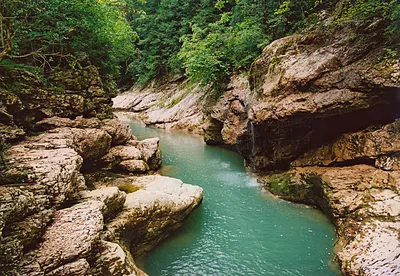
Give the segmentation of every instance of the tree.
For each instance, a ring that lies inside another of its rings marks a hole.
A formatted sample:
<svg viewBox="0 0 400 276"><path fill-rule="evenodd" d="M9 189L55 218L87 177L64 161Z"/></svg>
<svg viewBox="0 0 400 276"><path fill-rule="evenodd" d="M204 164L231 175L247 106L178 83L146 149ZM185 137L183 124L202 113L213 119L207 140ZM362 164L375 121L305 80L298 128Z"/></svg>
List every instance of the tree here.
<svg viewBox="0 0 400 276"><path fill-rule="evenodd" d="M63 0L54 0L50 1L42 0L10 0L1 4L1 20L2 58L6 57L13 60L21 60L25 63L39 67L43 72L54 67L77 66L91 64L98 66L103 74L118 75L120 63L128 56L132 55L134 50L134 42L137 36L126 19L125 3L120 1L98 0L100 1L86 0L69 1Z"/></svg>

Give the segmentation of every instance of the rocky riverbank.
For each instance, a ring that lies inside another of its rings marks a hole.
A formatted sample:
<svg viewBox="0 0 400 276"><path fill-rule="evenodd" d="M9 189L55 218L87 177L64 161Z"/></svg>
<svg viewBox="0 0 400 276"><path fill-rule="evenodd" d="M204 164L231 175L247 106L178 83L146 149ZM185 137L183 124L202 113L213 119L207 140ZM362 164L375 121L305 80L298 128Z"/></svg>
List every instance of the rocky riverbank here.
<svg viewBox="0 0 400 276"><path fill-rule="evenodd" d="M190 214L202 201L202 189L197 186L182 183L180 180L161 176L156 174L161 165L161 154L157 137L140 141L132 134L130 127L114 117L110 112L111 94L107 92L94 68L87 68L82 71L76 70L55 74L53 85L58 85L67 90L59 91L60 95L54 94L54 87L47 87L31 74L20 71L2 74L0 85L0 96L2 100L0 136L2 142L0 184L0 270L2 275L146 275L135 264L133 258L145 253L176 230ZM17 85L13 76L21 82ZM10 83L20 90L14 90Z"/></svg>
<svg viewBox="0 0 400 276"><path fill-rule="evenodd" d="M400 130L399 126L400 72L399 59L386 54L386 45L379 44L382 34L379 24L368 26L360 25L347 28L327 36L317 32L283 38L270 44L254 62L248 78L233 76L227 90L212 106L208 101L206 90L195 96L206 101L196 101L195 109L201 118L204 138L207 143L231 148L244 155L247 167L260 174L260 180L267 189L285 199L317 206L329 216L335 225L338 238L336 249L342 272L347 275L395 275L400 268L399 250L400 212L399 183ZM181 114L180 120L185 120L184 114L189 114L191 106L182 104L181 113L177 112L179 103L170 108L154 97L149 108L141 109L141 105L148 102L141 92L135 89L114 99L114 107L141 114L147 124L152 124L149 114L157 114L158 110L168 113ZM170 122L159 117L156 126L165 127ZM131 104L121 105L122 99ZM162 89L156 89L157 93L162 93ZM177 99L185 99L187 95Z"/></svg>
<svg viewBox="0 0 400 276"><path fill-rule="evenodd" d="M113 109L119 111L127 111L133 116L150 126L167 129L183 130L197 134L203 134L203 107L206 101L204 93L199 87L191 87L182 79L172 81L167 84L155 89L151 87L141 89L134 87L127 91L113 98Z"/></svg>
<svg viewBox="0 0 400 276"><path fill-rule="evenodd" d="M118 173L134 173L147 174L159 168L161 163L161 157L157 138L138 141L131 133L129 126L123 124L117 119L100 120L79 118L75 120L60 118L50 118L37 123L42 126L55 127L39 135L30 137L10 148L7 153L9 165L3 175L8 183L0 187L1 191L1 270L8 275L127 275L132 273L143 274L135 267L132 256L137 256L149 250L180 226L188 215L202 201L202 191L200 187L184 184L180 180L159 176L126 176ZM102 170L108 177L104 178L93 172L94 168ZM116 173L105 173L108 170Z"/></svg>

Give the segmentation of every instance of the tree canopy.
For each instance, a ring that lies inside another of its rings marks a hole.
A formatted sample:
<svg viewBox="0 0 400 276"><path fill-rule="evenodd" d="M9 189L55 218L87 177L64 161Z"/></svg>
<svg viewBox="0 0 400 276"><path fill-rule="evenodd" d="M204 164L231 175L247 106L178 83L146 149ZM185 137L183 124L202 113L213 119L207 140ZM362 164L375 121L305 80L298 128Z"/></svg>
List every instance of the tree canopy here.
<svg viewBox="0 0 400 276"><path fill-rule="evenodd" d="M137 35L130 25L126 18L127 4L121 1L97 0L80 0L76 1L56 0L8 0L0 2L0 35L1 41L0 60L8 59L17 62L22 62L36 67L43 71L54 67L65 66L83 66L90 63L99 67L103 74L118 75L120 66L127 56L132 56L134 52L134 45Z"/></svg>
<svg viewBox="0 0 400 276"><path fill-rule="evenodd" d="M161 83L177 75L185 75L192 82L209 86L216 90L222 90L232 72L246 72L253 61L270 42L284 36L309 30L321 19L320 11L331 10L331 26L336 27L344 25L351 21L372 22L378 20L384 21L387 27L385 32L393 37L400 37L400 6L397 0L337 0L333 1L317 0L192 0L78 0L74 1L62 0L6 0L0 2L0 65L21 63L35 68L43 73L53 68L78 67L90 64L97 66L103 75L116 78L121 74L126 78L143 86L154 79Z"/></svg>

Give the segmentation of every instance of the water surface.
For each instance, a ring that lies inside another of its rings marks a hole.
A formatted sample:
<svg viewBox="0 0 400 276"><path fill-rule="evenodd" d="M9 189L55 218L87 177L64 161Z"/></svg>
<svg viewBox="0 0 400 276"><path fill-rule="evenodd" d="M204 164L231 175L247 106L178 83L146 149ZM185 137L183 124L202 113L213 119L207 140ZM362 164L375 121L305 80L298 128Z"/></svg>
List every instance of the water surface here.
<svg viewBox="0 0 400 276"><path fill-rule="evenodd" d="M160 137L160 144L163 155L163 175L179 178L186 183L200 185L204 190L204 199L202 205L195 210L178 233L164 242L138 261L138 265L151 276L164 275L309 275L313 276L324 275L339 275L331 261L332 249L335 238L332 224L318 211L307 207L286 202L271 196L260 188L255 178L245 170L242 158L236 153L223 149L205 145L201 137L183 133L149 128L138 122L130 122L134 134L140 139L156 136Z"/></svg>

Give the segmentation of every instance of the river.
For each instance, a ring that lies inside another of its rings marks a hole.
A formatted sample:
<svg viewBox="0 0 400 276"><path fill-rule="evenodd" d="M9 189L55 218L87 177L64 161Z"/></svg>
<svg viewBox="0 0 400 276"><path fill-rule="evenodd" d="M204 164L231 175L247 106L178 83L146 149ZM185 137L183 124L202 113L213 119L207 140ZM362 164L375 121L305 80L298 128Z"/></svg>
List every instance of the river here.
<svg viewBox="0 0 400 276"><path fill-rule="evenodd" d="M315 276L340 275L336 266L332 261L332 250L335 239L333 225L321 212L305 206L294 204L275 198L261 188L257 183L256 178L245 170L242 157L234 152L206 145L201 137L179 132L149 128L139 122L129 121L133 132L139 139L158 136L163 156L162 174L180 179L186 183L200 185L204 190L204 200L200 207L196 209L178 232L138 260L138 265L151 276L166 275L305 275Z"/></svg>

